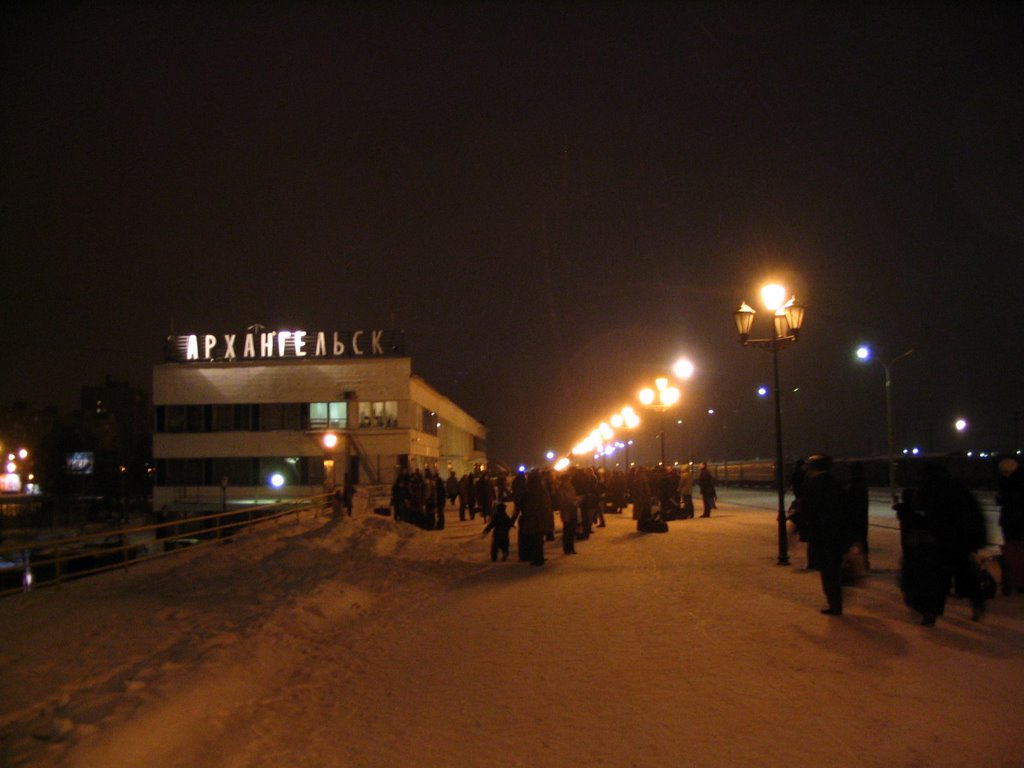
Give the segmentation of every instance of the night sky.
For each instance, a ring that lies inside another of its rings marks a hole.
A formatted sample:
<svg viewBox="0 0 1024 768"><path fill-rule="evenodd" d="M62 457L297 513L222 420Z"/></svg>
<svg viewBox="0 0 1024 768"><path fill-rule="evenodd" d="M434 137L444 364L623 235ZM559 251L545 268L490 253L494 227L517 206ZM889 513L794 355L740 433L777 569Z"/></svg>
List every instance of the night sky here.
<svg viewBox="0 0 1024 768"><path fill-rule="evenodd" d="M666 438L670 461L688 444L701 456L742 458L773 455L772 409L754 390L770 382L771 355L738 343L731 313L770 276L784 282L808 308L802 339L781 353L786 454L879 455L885 451L884 368L855 362L855 345L872 341L886 360L916 349L893 366L896 447L990 450L1015 449L1024 413L1024 352L1020 317L1024 288L1024 13L1020 4L570 4L373 3L4 4L0 117L3 357L0 402L76 408L79 387L113 377L147 389L169 332L241 332L252 323L309 329L402 328L415 372L489 426L491 456L505 462L538 462L546 449L565 450L682 354L697 364ZM653 418L637 436L641 460L656 461ZM962 436L950 426L961 415L972 425Z"/></svg>

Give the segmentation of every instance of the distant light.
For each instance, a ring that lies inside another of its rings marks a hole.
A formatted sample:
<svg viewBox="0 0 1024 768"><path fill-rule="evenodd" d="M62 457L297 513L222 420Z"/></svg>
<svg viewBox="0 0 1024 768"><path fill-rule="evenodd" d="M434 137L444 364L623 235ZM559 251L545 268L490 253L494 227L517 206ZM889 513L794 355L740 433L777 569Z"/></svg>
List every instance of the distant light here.
<svg viewBox="0 0 1024 768"><path fill-rule="evenodd" d="M18 457L23 460L27 458L28 454L28 453L27 449L23 448L21 448L18 452Z"/></svg>
<svg viewBox="0 0 1024 768"><path fill-rule="evenodd" d="M554 469L560 472L565 470L570 464L570 460L567 457L563 457L555 464Z"/></svg>
<svg viewBox="0 0 1024 768"><path fill-rule="evenodd" d="M954 424L955 428L958 432L962 432L966 430L968 426L968 422L964 419L961 418L956 420Z"/></svg>
<svg viewBox="0 0 1024 768"><path fill-rule="evenodd" d="M919 448L915 447L911 451L913 455L917 455L920 453Z"/></svg>
<svg viewBox="0 0 1024 768"><path fill-rule="evenodd" d="M6 466L6 472L14 474L17 470L17 466L13 461L9 461Z"/></svg>
<svg viewBox="0 0 1024 768"><path fill-rule="evenodd" d="M525 473L527 470L526 466L521 464L518 468L518 472L523 473ZM551 456L550 451L549 453L549 459Z"/></svg>
<svg viewBox="0 0 1024 768"><path fill-rule="evenodd" d="M758 388L757 393L760 397L766 397L768 393L768 391L767 387L763 386L762 386Z"/></svg>
<svg viewBox="0 0 1024 768"><path fill-rule="evenodd" d="M708 409L707 412L708 415L713 415L715 414L715 410L713 409Z"/></svg>
<svg viewBox="0 0 1024 768"><path fill-rule="evenodd" d="M688 379L692 377L695 371L695 365L688 359L683 358L677 361L673 367L673 374L678 379Z"/></svg>
<svg viewBox="0 0 1024 768"><path fill-rule="evenodd" d="M856 356L859 360L864 361L870 360L872 355L872 351L870 347L866 346L859 346L856 351Z"/></svg>
<svg viewBox="0 0 1024 768"><path fill-rule="evenodd" d="M285 480L283 476L279 473L275 473L270 476L269 481L271 486L275 488L280 488L284 486Z"/></svg>
<svg viewBox="0 0 1024 768"><path fill-rule="evenodd" d="M552 460L556 457L554 452L549 450L545 455L547 460Z"/></svg>
<svg viewBox="0 0 1024 768"><path fill-rule="evenodd" d="M325 448L332 449L337 446L338 442L338 436L333 433L328 433L323 436L322 442Z"/></svg>

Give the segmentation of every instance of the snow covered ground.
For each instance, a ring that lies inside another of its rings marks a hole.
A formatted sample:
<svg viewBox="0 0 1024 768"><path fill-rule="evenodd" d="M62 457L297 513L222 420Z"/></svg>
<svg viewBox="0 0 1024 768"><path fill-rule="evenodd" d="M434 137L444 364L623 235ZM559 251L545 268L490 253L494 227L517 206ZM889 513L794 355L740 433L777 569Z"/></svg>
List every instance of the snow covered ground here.
<svg viewBox="0 0 1024 768"><path fill-rule="evenodd" d="M553 541L542 569L511 560L491 564L480 522L450 522L444 532L424 532L375 515L280 524L224 544L0 601L0 766L207 766L221 768L300 766L907 766L1024 766L1019 726L1024 687L1024 595L996 597L982 622L972 622L966 603L953 599L938 626L925 629L902 603L894 578L899 546L893 520L882 509L871 530L873 574L861 588L848 589L846 616L825 617L818 575L803 571L803 551L793 552L791 567L778 567L771 495L725 489L713 518L671 522L669 534L637 534L630 516L616 516L567 557Z"/></svg>

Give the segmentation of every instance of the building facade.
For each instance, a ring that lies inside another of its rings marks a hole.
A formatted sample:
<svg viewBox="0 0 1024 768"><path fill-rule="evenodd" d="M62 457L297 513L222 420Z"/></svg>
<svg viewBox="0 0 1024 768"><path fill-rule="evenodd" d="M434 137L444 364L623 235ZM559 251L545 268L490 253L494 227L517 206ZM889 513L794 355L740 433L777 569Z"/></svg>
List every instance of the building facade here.
<svg viewBox="0 0 1024 768"><path fill-rule="evenodd" d="M412 372L411 359L404 354L404 338L399 331L333 332L271 331L255 326L242 334L195 334L169 338L165 363L154 366L153 379L155 484L153 510L168 509L179 503L250 502L315 495L343 485L346 473L355 485L390 485L402 467L461 475L486 462L486 427Z"/></svg>

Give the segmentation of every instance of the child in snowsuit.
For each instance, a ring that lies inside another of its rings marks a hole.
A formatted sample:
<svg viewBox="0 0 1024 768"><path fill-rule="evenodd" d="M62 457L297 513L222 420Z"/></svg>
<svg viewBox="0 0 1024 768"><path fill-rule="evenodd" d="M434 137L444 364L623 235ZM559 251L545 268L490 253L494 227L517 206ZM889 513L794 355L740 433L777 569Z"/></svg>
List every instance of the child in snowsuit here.
<svg viewBox="0 0 1024 768"><path fill-rule="evenodd" d="M491 548L491 560L496 562L498 552L502 551L502 561L507 560L510 548L510 539L509 532L514 523L507 515L505 504L497 503L494 507L490 520L483 531L482 536L493 530Z"/></svg>

